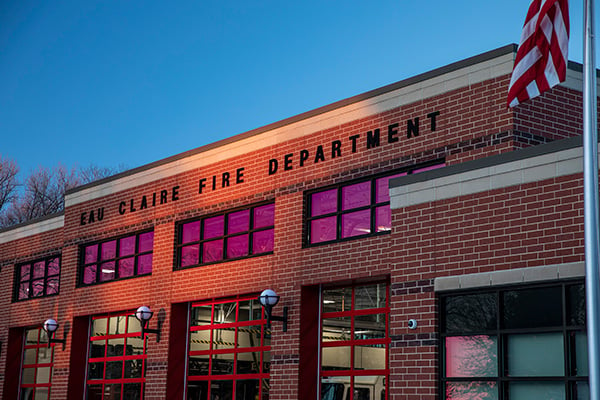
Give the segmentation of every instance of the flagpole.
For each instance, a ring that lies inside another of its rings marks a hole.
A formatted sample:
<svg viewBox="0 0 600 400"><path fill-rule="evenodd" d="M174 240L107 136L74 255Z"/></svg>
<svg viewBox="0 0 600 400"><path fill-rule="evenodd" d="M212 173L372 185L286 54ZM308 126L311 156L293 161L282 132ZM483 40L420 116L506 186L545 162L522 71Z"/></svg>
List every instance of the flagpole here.
<svg viewBox="0 0 600 400"><path fill-rule="evenodd" d="M600 302L599 287L600 282L598 265L600 244L598 232L598 159L597 110L594 23L594 9L593 0L584 0L584 44L583 67L583 144L584 176L584 208L586 297L588 348L589 386L591 400L600 400Z"/></svg>

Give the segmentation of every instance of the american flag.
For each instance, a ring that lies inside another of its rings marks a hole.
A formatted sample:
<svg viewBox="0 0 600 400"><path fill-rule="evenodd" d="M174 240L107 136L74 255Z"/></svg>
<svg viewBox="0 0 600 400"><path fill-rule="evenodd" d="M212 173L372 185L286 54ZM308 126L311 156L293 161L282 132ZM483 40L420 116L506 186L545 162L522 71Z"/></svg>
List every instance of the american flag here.
<svg viewBox="0 0 600 400"><path fill-rule="evenodd" d="M523 29L520 43L515 61L508 94L508 106L513 107L546 91L565 80L568 56L569 23L568 0L533 0L529 8Z"/></svg>

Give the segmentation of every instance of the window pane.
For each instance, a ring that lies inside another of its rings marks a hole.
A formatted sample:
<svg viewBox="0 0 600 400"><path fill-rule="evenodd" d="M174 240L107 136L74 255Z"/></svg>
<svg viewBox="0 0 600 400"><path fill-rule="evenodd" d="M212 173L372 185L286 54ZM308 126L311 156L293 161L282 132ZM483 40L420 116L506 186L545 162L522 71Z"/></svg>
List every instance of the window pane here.
<svg viewBox="0 0 600 400"><path fill-rule="evenodd" d="M124 378L142 378L143 366L143 359L136 359L132 360L124 360Z"/></svg>
<svg viewBox="0 0 600 400"><path fill-rule="evenodd" d="M88 284L95 283L96 281L96 272L97 266L95 265L90 265L85 267L83 280L84 284Z"/></svg>
<svg viewBox="0 0 600 400"><path fill-rule="evenodd" d="M323 318L322 339L323 342L340 341L346 341L351 339L351 317L340 317L336 318Z"/></svg>
<svg viewBox="0 0 600 400"><path fill-rule="evenodd" d="M50 382L51 372L52 367L39 367L38 366L37 371L36 383L40 384L41 383L48 383Z"/></svg>
<svg viewBox="0 0 600 400"><path fill-rule="evenodd" d="M248 352L244 353L237 353L237 374L242 374L259 373L261 360L260 359L260 352Z"/></svg>
<svg viewBox="0 0 600 400"><path fill-rule="evenodd" d="M208 381L189 381L187 387L188 399L199 400L208 400Z"/></svg>
<svg viewBox="0 0 600 400"><path fill-rule="evenodd" d="M96 244L94 245L85 247L85 264L90 264L88 263L96 262L97 260L98 245Z"/></svg>
<svg viewBox="0 0 600 400"><path fill-rule="evenodd" d="M371 210L367 209L342 215L342 238L357 236L367 234L371 232Z"/></svg>
<svg viewBox="0 0 600 400"><path fill-rule="evenodd" d="M95 358L104 357L105 355L106 345L106 341L104 340L95 340L90 343L90 358Z"/></svg>
<svg viewBox="0 0 600 400"><path fill-rule="evenodd" d="M233 382L228 380L226 381L212 381L210 389L211 391L211 399L217 400L232 400L233 390Z"/></svg>
<svg viewBox="0 0 600 400"><path fill-rule="evenodd" d="M33 348L29 348L31 349L25 349L24 354L24 364L35 364L36 362L37 349ZM36 342L37 344L37 339Z"/></svg>
<svg viewBox="0 0 600 400"><path fill-rule="evenodd" d="M236 380L236 395L235 400L254 400L259 398L259 380L256 379L252 380Z"/></svg>
<svg viewBox="0 0 600 400"><path fill-rule="evenodd" d="M310 238L310 243L317 243L329 241L337 239L337 224L336 226L337 217L333 216L311 221Z"/></svg>
<svg viewBox="0 0 600 400"><path fill-rule="evenodd" d="M50 295L58 293L59 287L59 278L56 276L47 279L46 290L46 295Z"/></svg>
<svg viewBox="0 0 600 400"><path fill-rule="evenodd" d="M239 302L238 321L248 321L261 319L262 311L262 307L257 299L251 299L253 300L241 301Z"/></svg>
<svg viewBox="0 0 600 400"><path fill-rule="evenodd" d="M20 267L20 281L25 281L30 279L30 271L31 267L30 264L28 264Z"/></svg>
<svg viewBox="0 0 600 400"><path fill-rule="evenodd" d="M190 351L196 351L209 350L211 342L210 337L211 330L201 330L197 331L190 332Z"/></svg>
<svg viewBox="0 0 600 400"><path fill-rule="evenodd" d="M445 312L441 315L445 317L443 329L448 333L459 332L475 332L496 329L497 307L496 294L490 293L481 294L458 296L446 297L444 301Z"/></svg>
<svg viewBox="0 0 600 400"><path fill-rule="evenodd" d="M59 259L57 256L56 258L50 259L48 263L48 271L47 275L49 276L58 275L60 272L60 264Z"/></svg>
<svg viewBox="0 0 600 400"><path fill-rule="evenodd" d="M562 295L561 287L556 287L511 291L505 292L503 298L505 314L504 315L504 326L507 328L532 328L562 326Z"/></svg>
<svg viewBox="0 0 600 400"><path fill-rule="evenodd" d="M352 309L352 305L351 301L352 297L352 289L346 287L344 288L326 289L322 291L323 307L323 312L331 312L348 311Z"/></svg>
<svg viewBox="0 0 600 400"><path fill-rule="evenodd" d="M256 229L269 226L273 226L274 224L275 208L275 204L266 204L268 205L261 206L254 208L253 224L253 228Z"/></svg>
<svg viewBox="0 0 600 400"><path fill-rule="evenodd" d="M376 232L388 231L392 230L391 229L391 210L389 205L384 205L386 206L381 206L376 208Z"/></svg>
<svg viewBox="0 0 600 400"><path fill-rule="evenodd" d="M109 318L109 328L108 332L110 335L117 334L122 334L126 332L126 316L122 315L118 315L120 316L114 316Z"/></svg>
<svg viewBox="0 0 600 400"><path fill-rule="evenodd" d="M129 236L124 238L120 239L119 244L119 256L121 257L125 256L132 255L135 253L135 245L136 237L134 236Z"/></svg>
<svg viewBox="0 0 600 400"><path fill-rule="evenodd" d="M121 384L105 384L104 389L104 399L107 400L119 400L121 397L121 391L122 387Z"/></svg>
<svg viewBox="0 0 600 400"><path fill-rule="evenodd" d="M268 230L260 231L252 233L253 242L252 244L253 254L258 254L263 253L272 252L274 247L274 229L270 229Z"/></svg>
<svg viewBox="0 0 600 400"><path fill-rule="evenodd" d="M92 362L88 364L88 379L93 380L99 379L103 379L104 369L104 363L102 362Z"/></svg>
<svg viewBox="0 0 600 400"><path fill-rule="evenodd" d="M218 261L223 259L223 241L224 240L221 239L203 243L203 258L201 262L206 263Z"/></svg>
<svg viewBox="0 0 600 400"><path fill-rule="evenodd" d="M335 212L337 211L337 189L332 189L326 191L315 193L311 195L311 216L317 216Z"/></svg>
<svg viewBox="0 0 600 400"><path fill-rule="evenodd" d="M29 282L25 282L27 283L21 283L19 286L19 291L18 298L19 300L26 299L29 297Z"/></svg>
<svg viewBox="0 0 600 400"><path fill-rule="evenodd" d="M34 263L32 278L37 278L44 277L45 271L45 262L43 261L39 262Z"/></svg>
<svg viewBox="0 0 600 400"><path fill-rule="evenodd" d="M470 400L474 399L481 400L498 400L498 390L496 382L448 382L446 385L446 400Z"/></svg>
<svg viewBox="0 0 600 400"><path fill-rule="evenodd" d="M239 232L248 231L250 227L250 210L240 210L242 211L235 212L228 214L228 229L227 227L228 234L238 233Z"/></svg>
<svg viewBox="0 0 600 400"><path fill-rule="evenodd" d="M44 289L44 279L40 279L38 280L34 280L32 283L33 296L36 297L41 296L45 293L43 293Z"/></svg>
<svg viewBox="0 0 600 400"><path fill-rule="evenodd" d="M125 356L136 355L144 355L144 340L140 337L129 337L126 339ZM131 331L131 329L128 330Z"/></svg>
<svg viewBox="0 0 600 400"><path fill-rule="evenodd" d="M182 243L187 243L197 241L200 239L200 221L196 221L188 223L182 225Z"/></svg>
<svg viewBox="0 0 600 400"><path fill-rule="evenodd" d="M116 338L112 339L107 340L107 357L122 356L124 355L125 342L125 338ZM125 332L122 331L118 331L117 334L121 334Z"/></svg>
<svg viewBox="0 0 600 400"><path fill-rule="evenodd" d="M92 336L102 336L106 335L107 331L108 318L98 318L93 320L92 332Z"/></svg>
<svg viewBox="0 0 600 400"><path fill-rule="evenodd" d="M201 356L190 356L189 359L189 372L188 372L190 376L196 376L209 375L209 355L203 355Z"/></svg>
<svg viewBox="0 0 600 400"><path fill-rule="evenodd" d="M214 323L216 324L227 323L231 323L236 321L236 316L237 302L229 302L227 303L215 304L214 317Z"/></svg>
<svg viewBox="0 0 600 400"><path fill-rule="evenodd" d="M27 384L34 384L35 380L36 368L23 368L22 377L22 383Z"/></svg>
<svg viewBox="0 0 600 400"><path fill-rule="evenodd" d="M141 275L146 274L150 274L152 271L152 262L153 256L151 253L149 254L142 255L138 257L138 274Z"/></svg>
<svg viewBox="0 0 600 400"><path fill-rule="evenodd" d="M382 345L356 345L354 349L354 369L386 369L386 348Z"/></svg>
<svg viewBox="0 0 600 400"><path fill-rule="evenodd" d="M224 215L204 219L203 224L204 222L204 227L203 238L208 239L221 236L224 234Z"/></svg>
<svg viewBox="0 0 600 400"><path fill-rule="evenodd" d="M377 203L386 202L390 202L389 193L389 180L393 178L408 175L405 171L404 173L397 174L380 178L376 180L376 197L375 202Z"/></svg>
<svg viewBox="0 0 600 400"><path fill-rule="evenodd" d="M115 261L105 263L101 264L101 273L100 277L101 281L105 281L112 280L115 278Z"/></svg>
<svg viewBox="0 0 600 400"><path fill-rule="evenodd" d="M101 259L103 260L107 260L114 259L116 256L116 240L115 240L107 242L101 244Z"/></svg>
<svg viewBox="0 0 600 400"><path fill-rule="evenodd" d="M585 325L586 321L585 288L583 284L578 285L574 285L567 288L567 298L568 302L567 317L567 323L570 325Z"/></svg>
<svg viewBox="0 0 600 400"><path fill-rule="evenodd" d="M138 248L140 253L152 251L153 247L153 241L154 233L153 231L151 232L147 232L139 235L139 243Z"/></svg>
<svg viewBox="0 0 600 400"><path fill-rule="evenodd" d="M180 267L186 267L199 264L199 245L195 245L187 246L181 248L181 256Z"/></svg>
<svg viewBox="0 0 600 400"><path fill-rule="evenodd" d="M497 337L484 335L477 336L469 336L447 337L445 341L445 350L446 372L446 377L494 377L498 376L497 360Z"/></svg>
<svg viewBox="0 0 600 400"><path fill-rule="evenodd" d="M123 368L123 361L116 361L112 362L107 362L106 365L106 379L118 379L122 378Z"/></svg>
<svg viewBox="0 0 600 400"><path fill-rule="evenodd" d="M338 377L323 377L321 380L321 400L342 400L344 395L345 387L350 384L351 377L347 376L343 377L342 376Z"/></svg>
<svg viewBox="0 0 600 400"><path fill-rule="evenodd" d="M322 347L322 370L331 370L346 369L350 369L351 365L351 350L350 346L341 346L337 347Z"/></svg>
<svg viewBox="0 0 600 400"><path fill-rule="evenodd" d="M211 324L212 307L210 304L205 306L197 306L192 308L192 315L191 320L192 318L191 324L192 326L203 325L207 325Z"/></svg>
<svg viewBox="0 0 600 400"><path fill-rule="evenodd" d="M387 293L386 284L382 283L378 284L364 286L360 286L356 287L355 292L355 309L359 310L364 309L378 308L385 307L386 303L386 297Z"/></svg>
<svg viewBox="0 0 600 400"><path fill-rule="evenodd" d="M48 388L44 387L37 387L35 391L35 396L33 400L47 400L48 398L49 392Z"/></svg>
<svg viewBox="0 0 600 400"><path fill-rule="evenodd" d="M507 354L508 374L511 376L560 376L564 375L564 346L562 333L542 333L540 334L533 334L511 335L507 336Z"/></svg>
<svg viewBox="0 0 600 400"><path fill-rule="evenodd" d="M134 257L130 257L119 260L119 277L123 278L126 277L130 277L134 275Z"/></svg>
<svg viewBox="0 0 600 400"><path fill-rule="evenodd" d="M360 183L346 186L342 187L342 210L349 210L354 208L366 206L370 205L371 201L371 181L368 181Z"/></svg>
<svg viewBox="0 0 600 400"><path fill-rule="evenodd" d="M248 326L238 327L238 339L237 344L238 348L251 347L257 347L261 345L261 329L262 325L254 325L252 326Z"/></svg>
<svg viewBox="0 0 600 400"><path fill-rule="evenodd" d="M231 237L227 239L227 258L235 258L247 256L249 253L248 245L249 247L249 234Z"/></svg>
<svg viewBox="0 0 600 400"><path fill-rule="evenodd" d="M509 398L512 400L529 400L533 399L556 400L562 400L566 399L565 394L565 385L561 382L511 382L509 385Z"/></svg>
<svg viewBox="0 0 600 400"><path fill-rule="evenodd" d="M579 381L575 383L575 389L574 387L575 395L575 399L578 400L588 400L590 399L589 386L588 382L583 382Z"/></svg>
<svg viewBox="0 0 600 400"><path fill-rule="evenodd" d="M230 349L235 347L235 328L227 328L223 329L213 329L213 337L212 342L214 350L221 349Z"/></svg>
<svg viewBox="0 0 600 400"><path fill-rule="evenodd" d="M211 359L212 364L211 371L212 375L229 375L233 374L234 360L234 356L233 352L228 354L212 354Z"/></svg>
<svg viewBox="0 0 600 400"><path fill-rule="evenodd" d="M141 327L140 323L134 315L128 315L127 318L127 332L130 333L141 333ZM141 341L141 337L137 337L140 339Z"/></svg>
<svg viewBox="0 0 600 400"><path fill-rule="evenodd" d="M579 376L588 376L589 373L588 368L588 349L587 336L586 332L574 332L575 340L574 339L575 349L574 353L575 357L575 364L576 370L574 371L574 375Z"/></svg>
<svg viewBox="0 0 600 400"><path fill-rule="evenodd" d="M140 383L127 383L123 385L123 400L135 399L139 399L141 398L142 390L142 384Z"/></svg>
<svg viewBox="0 0 600 400"><path fill-rule="evenodd" d="M370 314L368 315L359 315L355 317L354 335L354 339L358 340L384 338L386 337L386 314Z"/></svg>

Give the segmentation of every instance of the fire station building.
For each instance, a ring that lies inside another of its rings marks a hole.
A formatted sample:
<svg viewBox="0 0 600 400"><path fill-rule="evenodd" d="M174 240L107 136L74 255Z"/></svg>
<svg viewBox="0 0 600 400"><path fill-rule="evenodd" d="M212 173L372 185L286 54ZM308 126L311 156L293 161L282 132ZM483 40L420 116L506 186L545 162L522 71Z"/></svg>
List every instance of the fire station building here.
<svg viewBox="0 0 600 400"><path fill-rule="evenodd" d="M474 399L587 399L587 353L585 323L581 87L581 65L569 64L566 82L533 100L509 110L505 101L517 46L510 45L69 191L63 213L0 231L0 384L4 399L175 399L248 400L321 399L325 400Z"/></svg>

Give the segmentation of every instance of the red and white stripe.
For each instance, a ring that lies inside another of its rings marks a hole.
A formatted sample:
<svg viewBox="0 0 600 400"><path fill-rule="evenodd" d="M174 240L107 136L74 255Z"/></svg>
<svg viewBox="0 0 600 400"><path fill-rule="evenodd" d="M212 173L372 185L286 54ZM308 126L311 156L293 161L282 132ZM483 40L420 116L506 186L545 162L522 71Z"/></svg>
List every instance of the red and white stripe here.
<svg viewBox="0 0 600 400"><path fill-rule="evenodd" d="M567 0L533 0L530 6L523 29L520 45L518 49L508 94L508 106L513 107L548 90L566 79L566 73L568 57L569 23L568 4Z"/></svg>

